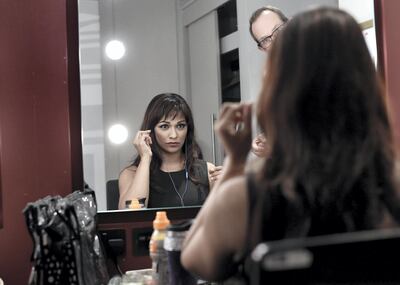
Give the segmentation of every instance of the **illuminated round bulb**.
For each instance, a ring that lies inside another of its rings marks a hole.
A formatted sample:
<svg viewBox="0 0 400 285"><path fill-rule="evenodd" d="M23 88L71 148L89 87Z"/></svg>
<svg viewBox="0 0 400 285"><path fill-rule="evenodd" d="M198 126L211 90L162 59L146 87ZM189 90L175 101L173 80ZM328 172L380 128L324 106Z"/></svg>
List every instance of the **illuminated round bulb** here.
<svg viewBox="0 0 400 285"><path fill-rule="evenodd" d="M120 59L124 56L125 52L125 47L123 43L121 41L117 40L113 40L109 42L108 42L105 49L106 54L110 59L114 60L118 60Z"/></svg>
<svg viewBox="0 0 400 285"><path fill-rule="evenodd" d="M116 124L112 126L111 126L108 132L108 137L111 142L115 144L121 144L125 142L127 140L128 136L128 131L126 127L120 124Z"/></svg>

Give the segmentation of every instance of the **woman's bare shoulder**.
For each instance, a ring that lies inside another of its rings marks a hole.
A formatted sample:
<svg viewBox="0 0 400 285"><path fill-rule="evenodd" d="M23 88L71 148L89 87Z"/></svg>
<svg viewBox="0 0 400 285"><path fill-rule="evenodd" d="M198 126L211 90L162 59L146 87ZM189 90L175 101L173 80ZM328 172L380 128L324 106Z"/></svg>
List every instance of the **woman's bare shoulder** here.
<svg viewBox="0 0 400 285"><path fill-rule="evenodd" d="M246 189L247 185L246 181L246 177L245 175L241 175L230 179L222 183L219 190L222 192L221 195L223 197L231 197L231 201L233 206L237 206L238 204L237 203L246 205L246 204L245 202L244 204L242 199L246 199L246 194L247 196Z"/></svg>
<svg viewBox="0 0 400 285"><path fill-rule="evenodd" d="M246 173L251 172L257 172L261 170L265 164L267 160L268 159L264 158L256 157L256 158L249 160L246 165L246 170L245 168Z"/></svg>
<svg viewBox="0 0 400 285"><path fill-rule="evenodd" d="M131 184L136 174L137 167L132 165L125 168L120 172L119 179L119 188L120 194L125 192L127 187Z"/></svg>
<svg viewBox="0 0 400 285"><path fill-rule="evenodd" d="M120 173L120 178L123 177L130 177L135 175L137 170L137 166L132 165L130 166L129 166L123 169Z"/></svg>
<svg viewBox="0 0 400 285"><path fill-rule="evenodd" d="M222 236L226 233L226 238L231 237L230 242L225 246L237 252L242 248L245 238L247 218L247 211L248 200L246 188L246 177L243 175L225 181L215 190L213 210L210 213L208 220L212 226L211 230L217 232L221 229L220 235ZM233 224L237 225L233 228L223 230L224 226Z"/></svg>

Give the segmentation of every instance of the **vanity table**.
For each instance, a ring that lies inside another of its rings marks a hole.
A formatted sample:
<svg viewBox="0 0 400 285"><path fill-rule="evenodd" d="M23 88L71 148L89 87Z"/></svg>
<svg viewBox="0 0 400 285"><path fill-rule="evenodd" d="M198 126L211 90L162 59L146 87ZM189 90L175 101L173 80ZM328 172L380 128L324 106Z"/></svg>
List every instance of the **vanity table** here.
<svg viewBox="0 0 400 285"><path fill-rule="evenodd" d="M199 205L190 207L158 208L135 210L119 210L103 212L98 212L97 221L99 234L104 243L108 243L116 252L118 264L122 272L141 269L151 268L151 261L148 250L148 245L153 229L152 223L156 215L156 211L166 211L168 217L172 224L182 221L194 218L200 209ZM116 267L111 264L109 266L110 272L116 272Z"/></svg>

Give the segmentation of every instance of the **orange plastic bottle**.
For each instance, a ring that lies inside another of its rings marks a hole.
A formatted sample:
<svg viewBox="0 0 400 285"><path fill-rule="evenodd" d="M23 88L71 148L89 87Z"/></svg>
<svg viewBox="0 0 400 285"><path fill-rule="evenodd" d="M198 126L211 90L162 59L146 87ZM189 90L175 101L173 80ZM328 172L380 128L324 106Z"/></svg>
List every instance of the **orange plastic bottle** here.
<svg viewBox="0 0 400 285"><path fill-rule="evenodd" d="M170 224L170 222L165 211L157 211L155 220L153 222L153 227L154 229L151 237L149 246L150 256L152 260L152 264L153 278L154 283L159 285L164 284L168 284L169 282L168 261L166 252L164 248L164 242L166 234L166 229Z"/></svg>

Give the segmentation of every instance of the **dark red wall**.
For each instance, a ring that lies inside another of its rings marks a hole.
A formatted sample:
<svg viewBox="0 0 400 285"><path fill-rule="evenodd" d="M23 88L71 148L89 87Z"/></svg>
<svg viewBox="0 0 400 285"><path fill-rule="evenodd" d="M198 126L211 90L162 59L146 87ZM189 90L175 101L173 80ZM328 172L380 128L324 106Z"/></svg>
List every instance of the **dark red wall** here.
<svg viewBox="0 0 400 285"><path fill-rule="evenodd" d="M389 102L389 106L394 126L397 149L400 150L400 34L399 30L400 24L400 19L399 15L400 9L400 0L375 0L375 7L378 11L377 20L377 29L378 27L377 39L380 43L382 64L381 69L385 79Z"/></svg>
<svg viewBox="0 0 400 285"><path fill-rule="evenodd" d="M82 188L82 170L80 130L79 65L78 53L77 12L77 0L37 0L33 1L15 0L0 1L0 130L1 134L0 151L2 201L3 226L0 230L0 277L8 284L27 284L30 267L30 255L32 251L32 242L27 232L22 212L26 204L48 195L66 195L74 189Z"/></svg>

